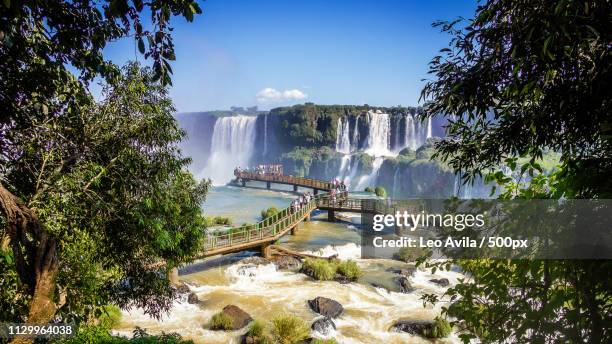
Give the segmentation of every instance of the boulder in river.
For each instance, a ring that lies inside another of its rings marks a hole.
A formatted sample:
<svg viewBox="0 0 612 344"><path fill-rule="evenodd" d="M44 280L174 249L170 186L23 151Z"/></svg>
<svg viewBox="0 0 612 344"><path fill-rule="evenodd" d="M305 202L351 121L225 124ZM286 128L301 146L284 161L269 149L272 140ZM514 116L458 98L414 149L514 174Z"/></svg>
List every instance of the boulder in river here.
<svg viewBox="0 0 612 344"><path fill-rule="evenodd" d="M242 259L238 263L244 264L261 265L269 264L270 262L269 260L262 257L256 256L253 256Z"/></svg>
<svg viewBox="0 0 612 344"><path fill-rule="evenodd" d="M388 269L387 271L388 271L407 277L412 277L414 274L416 270L416 267L412 266L408 266L410 267L398 268L400 269L392 268Z"/></svg>
<svg viewBox="0 0 612 344"><path fill-rule="evenodd" d="M404 276L400 276L396 278L396 280L398 285L401 293L410 293L414 291L415 289L410 283L408 278Z"/></svg>
<svg viewBox="0 0 612 344"><path fill-rule="evenodd" d="M336 329L336 325L330 317L324 317L318 319L314 321L311 327L312 330L317 332L325 336L330 335L331 331Z"/></svg>
<svg viewBox="0 0 612 344"><path fill-rule="evenodd" d="M433 283L437 284L443 287L445 287L449 286L450 283L448 279L446 278L442 278L440 279L430 279L429 281Z"/></svg>
<svg viewBox="0 0 612 344"><path fill-rule="evenodd" d="M415 335L419 335L423 336L430 332L434 324L434 321L424 320L398 320L391 328L396 331L409 333Z"/></svg>
<svg viewBox="0 0 612 344"><path fill-rule="evenodd" d="M328 298L322 297L317 297L312 300L307 300L310 307L314 312L318 313L327 317L334 318L338 317L344 310L343 306L338 302L334 300Z"/></svg>
<svg viewBox="0 0 612 344"><path fill-rule="evenodd" d="M186 284L182 283L176 287L176 291L181 294L185 294L190 292L190 290L188 286Z"/></svg>
<svg viewBox="0 0 612 344"><path fill-rule="evenodd" d="M282 255L277 257L274 261L274 262L279 270L299 271L302 267L302 263L301 260L295 257L286 255Z"/></svg>
<svg viewBox="0 0 612 344"><path fill-rule="evenodd" d="M193 292L191 292L188 294L187 301L189 304L197 304L199 301L198 296Z"/></svg>
<svg viewBox="0 0 612 344"><path fill-rule="evenodd" d="M233 330L241 329L247 325L253 320L251 316L243 310L237 306L233 305L228 305L223 308L222 312L230 318L232 319Z"/></svg>

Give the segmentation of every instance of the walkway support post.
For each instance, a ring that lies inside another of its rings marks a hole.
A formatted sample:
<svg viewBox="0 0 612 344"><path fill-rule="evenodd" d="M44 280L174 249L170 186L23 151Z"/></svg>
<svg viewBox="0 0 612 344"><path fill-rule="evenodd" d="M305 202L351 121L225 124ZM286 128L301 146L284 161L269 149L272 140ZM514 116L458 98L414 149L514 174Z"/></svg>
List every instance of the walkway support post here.
<svg viewBox="0 0 612 344"><path fill-rule="evenodd" d="M174 286L176 287L180 285L178 268L176 267L174 267L169 270L168 269L167 275L170 285Z"/></svg>
<svg viewBox="0 0 612 344"><path fill-rule="evenodd" d="M292 235L296 235L298 230L298 224L295 224L292 228L291 226L290 233Z"/></svg>
<svg viewBox="0 0 612 344"><path fill-rule="evenodd" d="M266 185L267 189L270 189L271 187L271 182L269 181L265 183L267 184Z"/></svg>
<svg viewBox="0 0 612 344"><path fill-rule="evenodd" d="M271 259L271 247L270 249L271 244L269 243L263 243L260 248L261 252L261 256L266 259Z"/></svg>
<svg viewBox="0 0 612 344"><path fill-rule="evenodd" d="M318 193L318 189L315 188L313 192L314 195L317 195Z"/></svg>
<svg viewBox="0 0 612 344"><path fill-rule="evenodd" d="M243 187L247 186L246 185L246 180L242 179L242 183L241 181Z"/></svg>
<svg viewBox="0 0 612 344"><path fill-rule="evenodd" d="M329 210L327 211L328 213L328 221L331 222L335 222L335 214L334 210Z"/></svg>
<svg viewBox="0 0 612 344"><path fill-rule="evenodd" d="M296 192L298 191L298 186L297 185L293 185L293 191Z"/></svg>

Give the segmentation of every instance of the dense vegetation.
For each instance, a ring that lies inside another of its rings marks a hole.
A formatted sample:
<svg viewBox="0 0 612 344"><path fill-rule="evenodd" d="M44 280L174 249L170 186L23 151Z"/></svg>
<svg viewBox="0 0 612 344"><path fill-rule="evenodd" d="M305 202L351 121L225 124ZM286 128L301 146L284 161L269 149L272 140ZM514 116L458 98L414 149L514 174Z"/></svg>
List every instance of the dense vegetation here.
<svg viewBox="0 0 612 344"><path fill-rule="evenodd" d="M436 145L436 156L442 158L467 181L493 170L502 163L517 172L531 177L517 181L499 173L490 173L487 178L504 187L501 198L609 198L612 193L612 131L610 97L612 54L609 43L612 37L609 27L612 4L607 1L516 1L492 0L480 5L473 20L435 24L453 36L449 46L430 63L430 73L436 78L425 85L422 96L429 102L425 115L449 114L449 137ZM456 323L464 332L460 336L466 341L475 336L486 342L517 342L521 343L568 342L604 343L612 341L611 287L612 263L608 261L572 260L462 260L435 265L447 269L453 263L458 264L471 278L446 292L454 302L447 312L460 320ZM550 175L540 174L542 155L548 150L560 152L560 167ZM438 297L430 294L427 300L436 302Z"/></svg>
<svg viewBox="0 0 612 344"><path fill-rule="evenodd" d="M208 184L199 184L185 171L188 160L182 157L176 145L185 136L172 116L174 110L165 86L170 84L170 62L175 58L170 25L171 17L179 15L190 21L201 11L197 2L189 0L153 1L75 1L0 2L0 183L0 307L0 321L36 323L47 323L51 320L91 322L103 307L111 303L126 308L138 306L155 317L169 309L175 293L164 276L167 269L189 260L200 249L201 223L200 207ZM149 70L132 63L121 69L102 55L107 42L133 36L139 51L153 62ZM89 93L88 84L97 77L105 84L102 99L97 103ZM152 263L166 261L166 267L151 268Z"/></svg>
<svg viewBox="0 0 612 344"><path fill-rule="evenodd" d="M348 280L355 281L362 275L361 269L354 260L349 260L343 261L336 259L329 259L307 258L304 261L301 271L317 280L327 281L328 280L332 280L338 275L346 277Z"/></svg>

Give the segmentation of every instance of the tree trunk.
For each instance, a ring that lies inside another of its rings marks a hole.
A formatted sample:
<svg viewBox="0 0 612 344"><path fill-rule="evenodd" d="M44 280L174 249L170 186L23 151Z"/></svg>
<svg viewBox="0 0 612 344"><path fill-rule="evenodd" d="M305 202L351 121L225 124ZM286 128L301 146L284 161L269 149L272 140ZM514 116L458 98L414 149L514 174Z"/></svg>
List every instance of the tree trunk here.
<svg viewBox="0 0 612 344"><path fill-rule="evenodd" d="M56 311L56 306L53 300L56 289L55 281L58 273L59 267L56 241L42 227L34 211L30 209L16 196L0 184L0 211L6 216L7 234L14 255L15 267L21 283L27 286L32 298L30 302L28 315L26 323L31 324L45 324L51 321ZM10 343L32 343L34 339L16 338Z"/></svg>

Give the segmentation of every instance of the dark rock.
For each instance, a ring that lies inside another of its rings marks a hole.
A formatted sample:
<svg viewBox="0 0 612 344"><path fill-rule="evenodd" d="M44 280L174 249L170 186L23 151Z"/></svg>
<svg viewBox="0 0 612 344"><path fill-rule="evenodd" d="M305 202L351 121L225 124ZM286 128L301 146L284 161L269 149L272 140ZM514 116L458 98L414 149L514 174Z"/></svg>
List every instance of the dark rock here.
<svg viewBox="0 0 612 344"><path fill-rule="evenodd" d="M410 283L408 278L404 276L399 276L401 277L396 278L396 282L397 282L401 293L410 293L414 291L415 289Z"/></svg>
<svg viewBox="0 0 612 344"><path fill-rule="evenodd" d="M308 304L313 311L322 315L333 318L338 317L344 310L342 305L336 301L328 298L322 297L317 297L312 300L308 300Z"/></svg>
<svg viewBox="0 0 612 344"><path fill-rule="evenodd" d="M434 323L433 321L423 320L398 320L392 327L393 330L401 332L404 332L416 335L425 335L426 332L430 332Z"/></svg>
<svg viewBox="0 0 612 344"><path fill-rule="evenodd" d="M387 271L391 272L407 277L412 277L414 274L416 270L416 267L412 266L408 266L410 267L400 268L401 269L391 268L387 269Z"/></svg>
<svg viewBox="0 0 612 344"><path fill-rule="evenodd" d="M302 267L302 262L297 258L291 256L283 255L282 256L278 256L274 261L274 262L279 270L299 271Z"/></svg>
<svg viewBox="0 0 612 344"><path fill-rule="evenodd" d="M379 284L375 283L371 283L372 286L376 288L384 289L385 291L389 292L389 290L386 286Z"/></svg>
<svg viewBox="0 0 612 344"><path fill-rule="evenodd" d="M324 317L318 319L314 321L311 327L312 330L320 333L325 336L330 334L331 331L336 329L336 325L330 317Z"/></svg>
<svg viewBox="0 0 612 344"><path fill-rule="evenodd" d="M188 296L187 301L189 304L194 304L198 303L199 300L197 295L195 293L191 292Z"/></svg>
<svg viewBox="0 0 612 344"><path fill-rule="evenodd" d="M186 284L182 283L176 287L176 291L181 294L185 294L190 292L190 290L188 286Z"/></svg>
<svg viewBox="0 0 612 344"><path fill-rule="evenodd" d="M252 257L245 258L239 261L238 263L244 264L261 265L269 264L270 262L269 260L262 257L256 256L250 256Z"/></svg>
<svg viewBox="0 0 612 344"><path fill-rule="evenodd" d="M240 308L234 305L228 305L223 308L222 312L231 318L233 326L233 331L244 327L250 323L253 319L250 315Z"/></svg>
<svg viewBox="0 0 612 344"><path fill-rule="evenodd" d="M341 275L337 274L336 276L335 274L334 280L340 283L341 284L346 284L351 283L351 281L348 277Z"/></svg>
<svg viewBox="0 0 612 344"><path fill-rule="evenodd" d="M242 340L242 344L256 344L259 342L259 338L257 337L246 335L244 335Z"/></svg>
<svg viewBox="0 0 612 344"><path fill-rule="evenodd" d="M437 284L443 287L446 287L450 285L450 283L448 279L446 278L442 278L440 279L430 279L429 281L433 283Z"/></svg>
<svg viewBox="0 0 612 344"><path fill-rule="evenodd" d="M251 277L255 277L257 274L257 265L253 264L249 264L241 266L236 270L236 273L240 276Z"/></svg>

